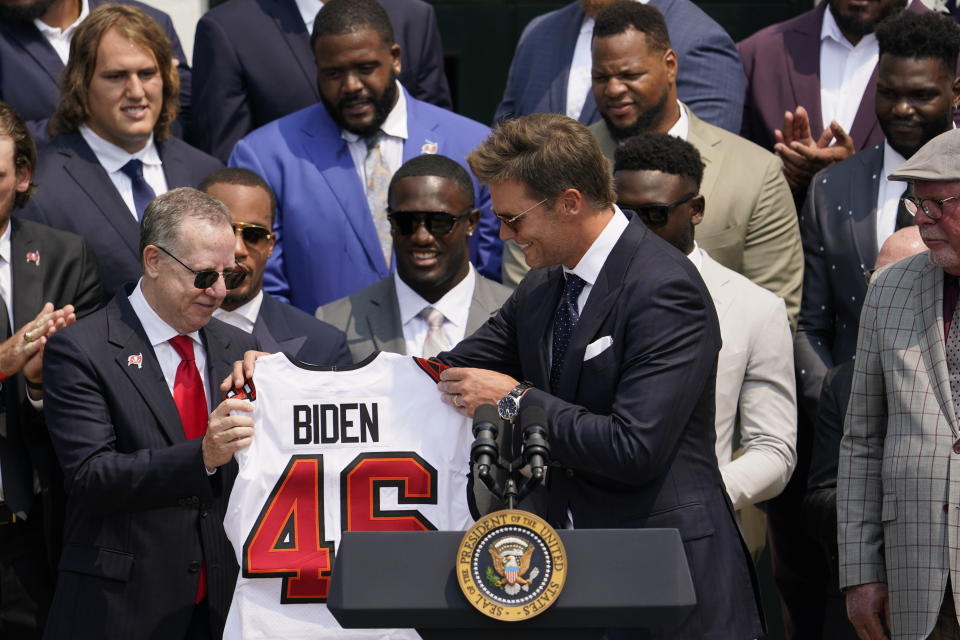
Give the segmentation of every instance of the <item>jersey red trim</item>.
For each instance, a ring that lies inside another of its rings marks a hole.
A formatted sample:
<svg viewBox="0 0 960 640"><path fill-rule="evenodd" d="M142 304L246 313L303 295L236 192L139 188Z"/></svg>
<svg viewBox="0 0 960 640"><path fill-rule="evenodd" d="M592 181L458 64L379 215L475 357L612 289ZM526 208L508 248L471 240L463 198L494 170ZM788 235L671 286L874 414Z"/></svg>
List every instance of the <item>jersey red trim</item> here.
<svg viewBox="0 0 960 640"><path fill-rule="evenodd" d="M439 383L441 380L441 373L451 367L441 362L417 357L413 357L416 364L436 382Z"/></svg>

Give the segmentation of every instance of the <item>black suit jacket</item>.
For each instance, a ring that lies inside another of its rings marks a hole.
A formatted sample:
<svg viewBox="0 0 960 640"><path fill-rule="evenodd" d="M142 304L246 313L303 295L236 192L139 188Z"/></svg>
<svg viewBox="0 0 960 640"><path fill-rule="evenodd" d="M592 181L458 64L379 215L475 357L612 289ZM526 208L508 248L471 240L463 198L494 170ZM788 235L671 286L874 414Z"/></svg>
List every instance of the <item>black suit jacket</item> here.
<svg viewBox="0 0 960 640"><path fill-rule="evenodd" d="M212 9L202 17L197 26L193 56L196 84L190 142L226 162L236 142L250 131L291 113L319 102L316 66L307 31L294 0L232 0ZM401 82L415 98L446 108L453 107L444 70L442 46L433 7L422 0L379 0L389 15L401 53Z"/></svg>
<svg viewBox="0 0 960 640"><path fill-rule="evenodd" d="M561 267L531 271L495 317L441 358L446 364L494 369L533 384L522 405L541 405L547 410L552 457L564 467L551 469L549 519L556 524L562 523L569 509L576 528L678 528L684 543L699 604L680 630L665 637L704 638L755 638L763 633L750 558L741 538L720 476L715 451L714 388L721 333L711 299L693 264L634 218L609 254L571 336L559 390L550 395L547 339L564 281ZM611 345L587 361L583 359L587 345L609 337Z"/></svg>
<svg viewBox="0 0 960 640"><path fill-rule="evenodd" d="M818 173L812 181L800 216L800 226L805 259L802 303L795 340L795 359L801 408L811 423L815 418L824 375L833 365L854 358L860 314L866 291L865 273L874 267L879 250L876 240L876 208L880 181L883 180L883 144L869 148Z"/></svg>
<svg viewBox="0 0 960 640"><path fill-rule="evenodd" d="M57 309L69 304L74 305L78 318L90 314L99 307L102 297L95 260L81 237L32 222L13 217L11 221L11 276L12 280L14 331L33 319L46 302L52 302ZM60 549L63 504L62 477L44 424L43 413L33 408L27 399L25 384L21 374L3 381L2 408L7 431L0 456L7 506L16 512L25 512L29 518L42 512L50 559L57 557ZM40 482L40 502L34 499L34 471Z"/></svg>
<svg viewBox="0 0 960 640"><path fill-rule="evenodd" d="M139 247L140 227L93 152L78 132L59 135L40 151L39 160L33 179L38 189L23 211L23 217L83 236L93 250L100 268L101 280L105 295L110 298L125 282L137 281L141 274ZM205 177L223 166L219 161L176 138L171 137L157 145L168 187L197 186Z"/></svg>
<svg viewBox="0 0 960 640"><path fill-rule="evenodd" d="M346 335L331 325L316 318L291 305L285 303L264 292L264 296L258 317L253 329L253 334L258 340L262 349L271 353L286 352L303 362L319 365L352 365L353 361L346 343Z"/></svg>
<svg viewBox="0 0 960 640"><path fill-rule="evenodd" d="M221 525L237 465L232 462L208 477L204 467L200 439L186 440L177 409L146 335L128 300L124 290L104 309L57 334L47 343L45 357L45 410L49 431L66 479L67 511L59 578L46 634L46 638L184 638L191 618L201 557L206 561L212 636L220 637L238 571L234 555ZM206 346L208 397L215 408L222 396L217 385L246 350L256 348L256 338L214 319L200 333ZM130 356L143 356L140 367Z"/></svg>
<svg viewBox="0 0 960 640"><path fill-rule="evenodd" d="M32 137L39 144L47 140L47 119L53 114L59 95L59 81L64 65L50 44L33 23L13 23L0 21L0 99L8 104L27 121ZM166 13L135 0L89 0L91 10L102 4L113 1L138 7L157 21L173 44L173 55L179 60L178 73L180 77L180 121L182 125L188 121L191 99L191 70L171 20Z"/></svg>

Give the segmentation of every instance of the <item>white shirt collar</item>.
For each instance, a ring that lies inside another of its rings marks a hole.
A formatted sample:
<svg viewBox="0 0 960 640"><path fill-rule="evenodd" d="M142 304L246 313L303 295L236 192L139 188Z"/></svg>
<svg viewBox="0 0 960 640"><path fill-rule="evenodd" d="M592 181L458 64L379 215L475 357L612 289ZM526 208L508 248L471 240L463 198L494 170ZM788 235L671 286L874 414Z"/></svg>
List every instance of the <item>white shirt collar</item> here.
<svg viewBox="0 0 960 640"><path fill-rule="evenodd" d="M881 175L884 176L888 176L895 171L906 162L905 158L890 146L889 142L885 138L884 142L883 155L883 169ZM902 187L902 182L900 186Z"/></svg>
<svg viewBox="0 0 960 640"><path fill-rule="evenodd" d="M51 26L37 18L33 22L37 29L48 39L56 37L70 38L75 30L82 21L89 15L90 11L88 0L81 0L81 11L76 21L64 29Z"/></svg>
<svg viewBox="0 0 960 640"><path fill-rule="evenodd" d="M216 309L213 315L219 319L232 325L242 329L248 333L252 332L253 327L258 319L263 300L263 291L261 289L254 298L234 310L230 311L220 308Z"/></svg>
<svg viewBox="0 0 960 640"><path fill-rule="evenodd" d="M12 264L11 259L12 248L11 239L11 232L12 220L8 220L6 227L2 234L0 234L0 258L3 262L1 264Z"/></svg>
<svg viewBox="0 0 960 640"><path fill-rule="evenodd" d="M148 303L141 289L143 279L142 277L128 299L141 324L152 347L162 344L181 334L165 322ZM197 344L202 345L198 331L188 334Z"/></svg>
<svg viewBox="0 0 960 640"><path fill-rule="evenodd" d="M467 320L477 277L473 266L469 265L468 274L435 303L429 303L400 278L396 271L393 275L399 304L401 324L404 325L414 318L426 307L433 307L442 313L447 321L458 327L466 327Z"/></svg>
<svg viewBox="0 0 960 640"><path fill-rule="evenodd" d="M871 45L876 39L875 34L871 33L863 36L857 45L852 45L840 29L835 19L829 6L825 10L820 36L821 42L827 39L831 39L842 46L851 50L857 47Z"/></svg>
<svg viewBox="0 0 960 640"><path fill-rule="evenodd" d="M678 100L677 103L679 110L679 116L678 120L667 133L672 136L677 137L685 141L687 140L689 129L689 117L686 111L684 104Z"/></svg>
<svg viewBox="0 0 960 640"><path fill-rule="evenodd" d="M694 243L694 248L687 256L696 267L698 272L702 272L703 262L703 251L699 247L695 241Z"/></svg>
<svg viewBox="0 0 960 640"><path fill-rule="evenodd" d="M407 119L407 108L404 90L397 80L398 97L396 103L379 129L386 135L401 139L406 140L408 136ZM346 130L341 130L341 137L348 142L355 142L360 140L360 136Z"/></svg>
<svg viewBox="0 0 960 640"><path fill-rule="evenodd" d="M322 0L295 0L299 12L306 27L307 34L311 34L316 16L323 5Z"/></svg>
<svg viewBox="0 0 960 640"><path fill-rule="evenodd" d="M613 248L628 225L628 220L617 205L613 205L615 212L603 230L574 268L570 269L563 267L564 273L573 273L581 278L592 287L595 283L599 273Z"/></svg>
<svg viewBox="0 0 960 640"><path fill-rule="evenodd" d="M162 166L162 163L157 150L152 132L146 145L137 152L132 154L101 137L85 124L79 126L79 132L94 153L100 163L109 174L118 171L130 160L136 158L146 165Z"/></svg>

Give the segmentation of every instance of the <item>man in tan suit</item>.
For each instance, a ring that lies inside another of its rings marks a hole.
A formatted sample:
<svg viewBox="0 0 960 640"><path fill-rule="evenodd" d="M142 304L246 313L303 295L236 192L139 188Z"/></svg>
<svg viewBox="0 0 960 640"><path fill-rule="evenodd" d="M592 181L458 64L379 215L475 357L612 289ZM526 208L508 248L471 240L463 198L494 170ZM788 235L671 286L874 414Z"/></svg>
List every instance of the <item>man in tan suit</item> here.
<svg viewBox="0 0 960 640"><path fill-rule="evenodd" d="M641 132L670 133L695 145L706 165L701 191L706 201L705 218L697 233L698 242L715 260L784 299L794 327L800 304L803 258L795 207L778 158L740 137L703 122L677 100L676 83L678 63L661 13L648 5L626 0L608 6L597 15L593 46L593 93L604 120L590 127L606 156L612 160L617 143ZM519 270L515 245L505 250L505 280L516 281Z"/></svg>
<svg viewBox="0 0 960 640"><path fill-rule="evenodd" d="M960 572L960 372L960 322L955 322L960 289L956 280L960 272L960 132L954 129L931 140L890 176L911 183L904 205L913 213L928 251L891 265L876 274L868 289L861 316L850 402L840 449L837 495L840 588L845 589L848 616L861 639L885 638L884 626L894 639L960 638L956 604Z"/></svg>
<svg viewBox="0 0 960 640"><path fill-rule="evenodd" d="M614 178L619 204L635 212L649 229L687 255L697 267L714 302L720 324L722 343L717 366L716 395L716 451L721 474L751 553L756 557L763 547L766 530L764 513L751 506L779 495L789 479L796 460L796 392L792 353L792 338L783 300L715 261L694 239L694 228L703 226L705 199L700 190L704 167L696 148L669 134L643 133L627 140L615 153Z"/></svg>

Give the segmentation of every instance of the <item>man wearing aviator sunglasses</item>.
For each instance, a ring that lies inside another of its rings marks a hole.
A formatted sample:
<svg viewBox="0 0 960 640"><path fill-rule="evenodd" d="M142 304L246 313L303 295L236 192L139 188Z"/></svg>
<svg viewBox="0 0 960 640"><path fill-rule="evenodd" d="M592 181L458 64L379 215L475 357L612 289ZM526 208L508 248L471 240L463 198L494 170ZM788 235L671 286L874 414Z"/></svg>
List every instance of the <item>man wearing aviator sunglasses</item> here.
<svg viewBox="0 0 960 640"><path fill-rule="evenodd" d="M269 352L286 352L305 362L321 365L347 365L353 363L343 333L333 327L274 297L262 290L263 279L267 261L274 249L275 242L272 230L275 207L273 191L259 175L246 169L228 168L217 171L203 180L199 189L221 201L229 209L235 234L234 255L238 269L248 277L238 286L228 291L219 309L213 313L215 317L256 336L263 350Z"/></svg>
<svg viewBox="0 0 960 640"><path fill-rule="evenodd" d="M476 228L479 216L469 175L458 163L442 155L422 155L409 160L394 175L388 190L388 210L397 269L396 273L350 296L321 307L316 314L346 332L353 357L358 361L377 350L429 357L451 347L473 332L495 312L509 295L511 290L478 274L469 261L469 238Z"/></svg>

